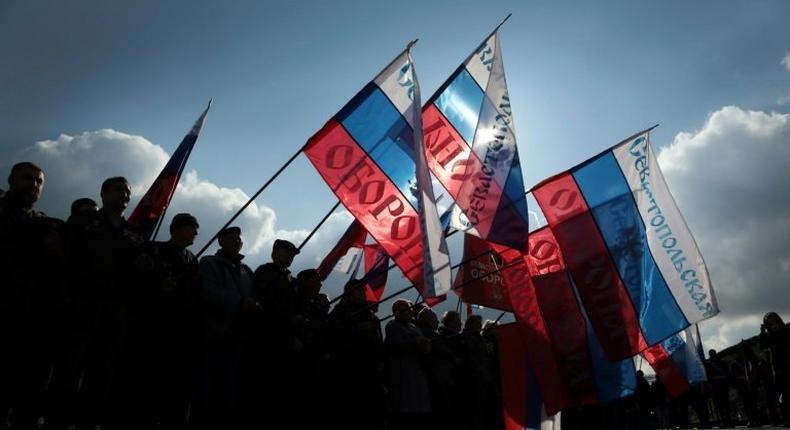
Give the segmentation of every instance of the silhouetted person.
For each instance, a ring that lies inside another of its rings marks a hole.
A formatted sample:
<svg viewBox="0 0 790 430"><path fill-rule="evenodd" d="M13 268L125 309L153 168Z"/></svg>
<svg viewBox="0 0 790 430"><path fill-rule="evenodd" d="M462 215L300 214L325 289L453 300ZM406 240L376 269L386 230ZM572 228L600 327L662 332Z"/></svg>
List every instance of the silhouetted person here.
<svg viewBox="0 0 790 430"><path fill-rule="evenodd" d="M730 410L729 390L730 386L729 381L729 372L726 364L717 354L716 350L712 349L709 352L709 358L704 363L713 398L720 420L720 426L729 428L732 424Z"/></svg>
<svg viewBox="0 0 790 430"><path fill-rule="evenodd" d="M112 177L103 182L101 188L102 208L71 228L68 243L70 273L69 288L71 303L69 320L65 329L65 347L62 368L53 374L53 383L57 388L57 407L56 421L59 427L77 422L78 427L90 427L107 422L110 396L115 383L116 373L127 331L127 313L128 295L137 272L145 262L139 258L145 242L127 223L123 214L129 202L131 189L124 177Z"/></svg>
<svg viewBox="0 0 790 430"><path fill-rule="evenodd" d="M635 416L637 429L645 429L649 428L650 413L653 408L652 395L649 383L640 369L636 373L636 389L634 394L635 398L636 413Z"/></svg>
<svg viewBox="0 0 790 430"><path fill-rule="evenodd" d="M741 349L735 362L733 362L730 369L732 383L744 408L747 420L747 426L752 427L758 426L759 417L757 407L757 398L759 386L758 360L754 353L746 346L742 342Z"/></svg>
<svg viewBox="0 0 790 430"><path fill-rule="evenodd" d="M486 342L481 334L483 321L481 315L470 315L467 319L459 339L462 350L461 380L458 381L459 385L466 388L463 401L466 425L471 429L484 429L486 426L484 413L486 402L492 386L495 382L488 355Z"/></svg>
<svg viewBox="0 0 790 430"><path fill-rule="evenodd" d="M245 420L253 427L259 427L261 422L291 420L292 411L296 410L295 385L292 380L293 368L292 360L297 348L295 312L296 300L295 280L291 275L289 268L299 251L295 245L287 240L278 239L273 242L271 261L258 267L254 274L254 297L259 307L255 315L248 320L251 338L247 345L244 366L246 376L242 388Z"/></svg>
<svg viewBox="0 0 790 430"><path fill-rule="evenodd" d="M432 411L440 429L454 429L458 427L459 421L453 401L453 394L458 388L455 378L455 371L461 363L461 359L448 347L446 340L438 333L439 323L435 313L429 308L423 308L417 316L417 326L425 337L430 341L431 347L430 352L424 355L422 360L430 391Z"/></svg>
<svg viewBox="0 0 790 430"><path fill-rule="evenodd" d="M307 269L299 272L296 278L296 297L294 307L293 327L295 340L290 361L291 384L295 406L300 404L311 408L312 414L300 414L298 405L291 425L296 429L324 429L326 408L327 347L326 343L329 302L325 294L321 293L321 278L316 269Z"/></svg>
<svg viewBox="0 0 790 430"><path fill-rule="evenodd" d="M217 235L220 248L215 255L203 257L199 264L204 308L203 313L206 333L205 354L201 370L201 377L198 401L200 425L210 428L233 428L238 419L237 400L243 349L248 336L244 326L244 320L258 311L254 298L253 277L252 270L241 260L245 257L240 252L243 245L240 227L227 227Z"/></svg>
<svg viewBox="0 0 790 430"><path fill-rule="evenodd" d="M778 426L782 425L781 417L780 419L778 397L774 377L773 369L770 363L767 359L764 358L759 360L758 365L758 370L761 383L764 389L765 397L765 403L769 420L774 426Z"/></svg>
<svg viewBox="0 0 790 430"><path fill-rule="evenodd" d="M366 300L365 281L351 280L345 284L342 297L329 314L329 356L330 394L328 398L330 403L329 422L332 428L344 428L350 430L373 430L380 429L384 423L385 405L383 374L384 367L383 338L378 319Z"/></svg>
<svg viewBox="0 0 790 430"><path fill-rule="evenodd" d="M14 409L13 422L17 428L32 428L38 417L44 414L44 397L55 354L54 348L56 337L55 305L62 290L63 274L63 258L61 238L64 222L46 216L34 208L44 186L44 172L33 163L21 162L13 166L8 178L9 190L0 200L0 416L4 421L10 408Z"/></svg>
<svg viewBox="0 0 790 430"><path fill-rule="evenodd" d="M388 428L393 430L426 428L429 424L428 419L431 411L428 384L421 363L422 356L430 351L430 344L413 323L412 305L408 300L398 299L392 304L392 310L394 317L386 326L385 348L386 352L389 394L387 403L390 416L390 424Z"/></svg>
<svg viewBox="0 0 790 430"><path fill-rule="evenodd" d="M775 384L775 394L777 399L781 399L780 404L783 420L785 426L790 426L790 400L787 399L790 394L790 332L779 315L774 312L770 312L765 315L761 326L760 341L760 346L770 351L770 362L772 366Z"/></svg>
<svg viewBox="0 0 790 430"><path fill-rule="evenodd" d="M199 224L195 217L187 213L181 213L174 216L169 228L170 237L169 241L150 243L146 252L152 259L152 266L136 290L131 307L130 337L125 354L125 366L126 383L123 387L126 413L119 419L129 428L157 427L165 429L186 428L189 404L193 396L198 375L198 367L203 344L202 333L202 322L199 311L199 281L198 264L193 253L187 248L193 244L198 232Z"/></svg>

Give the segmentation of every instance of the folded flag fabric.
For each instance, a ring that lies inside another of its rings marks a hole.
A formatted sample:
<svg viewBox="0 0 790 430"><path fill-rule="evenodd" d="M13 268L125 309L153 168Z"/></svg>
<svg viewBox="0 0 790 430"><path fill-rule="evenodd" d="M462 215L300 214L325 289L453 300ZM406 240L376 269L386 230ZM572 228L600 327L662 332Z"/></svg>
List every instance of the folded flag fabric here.
<svg viewBox="0 0 790 430"><path fill-rule="evenodd" d="M562 407L586 405L609 401L632 394L636 386L635 369L631 358L611 362L605 354L598 338L592 329L588 316L578 298L578 293L569 275L559 246L550 228L544 227L530 233L528 252L524 254L531 282L558 372L558 380L542 387L544 398L560 398ZM546 409L550 414L559 409L547 401ZM556 394L546 391L553 388L559 390Z"/></svg>
<svg viewBox="0 0 790 430"><path fill-rule="evenodd" d="M377 76L348 102L320 131L310 138L305 147L305 154L332 190L346 207L388 254L424 297L440 296L451 287L449 258L435 206L423 150L419 87L408 48L399 55Z"/></svg>
<svg viewBox="0 0 790 430"><path fill-rule="evenodd" d="M169 205L189 156L196 142L202 128L211 105L211 100L208 105L179 145L158 176L143 196L130 215L128 221L145 240L152 240L155 233Z"/></svg>
<svg viewBox="0 0 790 430"><path fill-rule="evenodd" d="M642 355L655 371L657 376L672 397L677 397L689 390L691 386L707 380L701 350L700 340L695 330L690 327L672 336L661 343L646 350Z"/></svg>
<svg viewBox="0 0 790 430"><path fill-rule="evenodd" d="M363 249L366 286L366 300L371 303L375 303L380 301L385 288L388 276L388 265L389 259L383 248L377 244L364 245L364 251Z"/></svg>
<svg viewBox="0 0 790 430"><path fill-rule="evenodd" d="M499 38L496 29L461 65L429 100L423 108L423 122L428 166L464 213L463 219L468 225L464 231L496 243L522 250L527 238L528 230L527 204L523 197L524 189L510 102L505 77Z"/></svg>
<svg viewBox="0 0 790 430"><path fill-rule="evenodd" d="M533 188L532 192L551 228L591 322L609 358L614 361L633 356L666 339L695 322L714 316L719 310L702 256L666 185L650 144L648 130L631 137L568 171L548 179Z"/></svg>
<svg viewBox="0 0 790 430"><path fill-rule="evenodd" d="M351 248L355 248L362 249L368 232L356 218L349 226L335 245L319 264L317 270L322 279L326 279L341 259L348 253ZM348 264L348 270L353 266L353 259Z"/></svg>

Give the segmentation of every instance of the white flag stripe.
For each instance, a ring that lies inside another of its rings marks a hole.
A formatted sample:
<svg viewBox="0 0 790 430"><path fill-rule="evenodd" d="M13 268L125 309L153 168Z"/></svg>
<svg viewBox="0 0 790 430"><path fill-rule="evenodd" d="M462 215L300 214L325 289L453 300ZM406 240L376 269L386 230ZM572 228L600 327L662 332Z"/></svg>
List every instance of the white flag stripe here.
<svg viewBox="0 0 790 430"><path fill-rule="evenodd" d="M356 260L358 259L362 252L361 248L351 247L347 252L338 262L335 267L335 270L344 273L349 274Z"/></svg>
<svg viewBox="0 0 790 430"><path fill-rule="evenodd" d="M451 210L450 221L450 226L455 229L463 232L469 234L480 237L480 235L476 228L471 224L462 210L454 203Z"/></svg>
<svg viewBox="0 0 790 430"><path fill-rule="evenodd" d="M412 128L415 148L415 177L417 188L416 194L420 224L422 230L424 281L424 296L433 297L445 294L450 290L452 283L448 249L445 241L433 192L433 188L426 160L423 138L420 91L412 59L407 49L384 69L374 80L377 85L397 108Z"/></svg>
<svg viewBox="0 0 790 430"><path fill-rule="evenodd" d="M413 100L414 94L414 83L413 79L412 66L408 53L404 52L386 67L374 80L378 87L383 91L413 129L417 129L414 122L416 115L414 114L415 106L419 109L419 104L415 104Z"/></svg>
<svg viewBox="0 0 790 430"><path fill-rule="evenodd" d="M466 69L475 80L484 92L487 90L487 86L489 82L489 75L491 71L491 66L497 44L497 33L495 32L482 44L478 48L475 52L472 53L465 63Z"/></svg>
<svg viewBox="0 0 790 430"><path fill-rule="evenodd" d="M428 297L439 296L448 293L452 285L451 271L448 248L444 236L433 191L433 187L426 159L422 123L420 90L418 80L413 66L409 68L413 85L413 105L418 108L412 110L413 114L415 154L417 192L419 213L423 235L425 283L424 295ZM410 62L412 58L408 55Z"/></svg>
<svg viewBox="0 0 790 430"><path fill-rule="evenodd" d="M493 50L492 62L484 97L473 142L472 149L480 160L493 171L493 179L503 191L517 150L512 118L512 111L506 83L502 56L497 42ZM474 186L470 180L467 186Z"/></svg>
<svg viewBox="0 0 790 430"><path fill-rule="evenodd" d="M633 194L646 230L648 245L658 268L665 280L669 289L689 323L693 323L713 316L719 311L703 258L666 185L649 141L649 135L645 134L615 148L613 152Z"/></svg>

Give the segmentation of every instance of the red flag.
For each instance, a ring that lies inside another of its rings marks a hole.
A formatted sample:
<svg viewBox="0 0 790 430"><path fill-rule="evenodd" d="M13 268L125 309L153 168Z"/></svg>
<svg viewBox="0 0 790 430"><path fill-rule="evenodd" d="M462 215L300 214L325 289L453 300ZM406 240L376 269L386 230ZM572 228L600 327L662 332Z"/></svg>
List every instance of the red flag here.
<svg viewBox="0 0 790 430"><path fill-rule="evenodd" d="M527 355L530 366L535 370L535 374L542 393L548 414L553 414L567 405L567 401L560 371L551 346L551 340L541 313L535 288L530 279L526 263L521 251L492 243L489 243L502 259L503 263L501 271L508 292L509 300L513 308L513 312L520 327L525 340L530 346Z"/></svg>
<svg viewBox="0 0 790 430"><path fill-rule="evenodd" d="M524 430L526 423L526 411L527 399L530 393L527 393L527 367L526 347L519 328L515 323L494 327L494 334L496 335L499 353L500 378L502 393L503 411L506 430Z"/></svg>
<svg viewBox="0 0 790 430"><path fill-rule="evenodd" d="M485 240L466 234L464 238L464 252L463 259L464 263L457 273L454 290L464 302L512 312L512 308L506 288L503 276L498 270L504 265L501 257L497 254Z"/></svg>
<svg viewBox="0 0 790 430"><path fill-rule="evenodd" d="M567 268L575 282L592 324L605 350L612 361L616 361L633 356L647 348L634 307L592 215L572 175L567 172L545 181L534 188L533 194L540 205L566 260Z"/></svg>

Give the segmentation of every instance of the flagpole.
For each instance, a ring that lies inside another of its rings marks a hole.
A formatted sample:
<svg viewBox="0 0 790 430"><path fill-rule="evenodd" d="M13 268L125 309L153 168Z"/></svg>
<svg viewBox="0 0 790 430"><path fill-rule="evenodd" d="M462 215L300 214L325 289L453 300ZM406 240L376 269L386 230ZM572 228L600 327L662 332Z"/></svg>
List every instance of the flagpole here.
<svg viewBox="0 0 790 430"><path fill-rule="evenodd" d="M218 230L195 256L196 260L204 253L217 237L221 231L230 226L231 223L237 219L240 215L282 172L303 152L305 147L303 146L286 161L274 174L274 175L267 180L263 185L223 226Z"/></svg>
<svg viewBox="0 0 790 430"><path fill-rule="evenodd" d="M336 203L326 214L316 226L302 242L299 246L298 249L300 252L302 249L313 236L317 231L326 221L337 208L341 203L339 200Z"/></svg>

